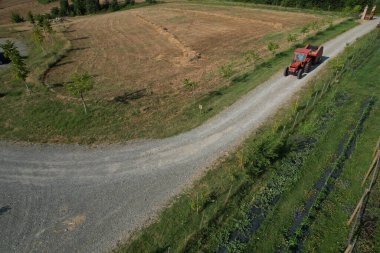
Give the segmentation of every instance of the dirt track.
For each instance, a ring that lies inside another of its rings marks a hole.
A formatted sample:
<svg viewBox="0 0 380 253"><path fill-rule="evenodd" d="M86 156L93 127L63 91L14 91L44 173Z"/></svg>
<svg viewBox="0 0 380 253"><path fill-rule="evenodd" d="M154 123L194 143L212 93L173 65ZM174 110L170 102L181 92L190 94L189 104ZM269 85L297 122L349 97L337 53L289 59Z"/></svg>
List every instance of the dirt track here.
<svg viewBox="0 0 380 253"><path fill-rule="evenodd" d="M127 238L129 233L157 212L158 208L168 201L170 197L179 192L190 179L225 152L230 150L288 101L312 77L317 75L322 66L300 81L293 77L284 78L280 73L249 93L232 106L196 129L169 139L134 142L124 146L115 146L92 149L69 145L60 146L46 145L19 146L5 143L0 144L0 252L104 252L114 247L117 240ZM332 58L342 51L346 44L374 29L379 21L375 20L353 29L325 44L325 55Z"/></svg>

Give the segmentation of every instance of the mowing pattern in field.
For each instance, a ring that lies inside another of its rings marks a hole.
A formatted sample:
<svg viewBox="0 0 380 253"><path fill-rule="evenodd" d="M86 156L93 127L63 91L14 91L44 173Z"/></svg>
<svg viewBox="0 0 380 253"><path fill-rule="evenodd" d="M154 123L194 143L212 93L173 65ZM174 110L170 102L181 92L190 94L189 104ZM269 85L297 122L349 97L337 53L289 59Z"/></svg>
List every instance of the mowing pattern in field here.
<svg viewBox="0 0 380 253"><path fill-rule="evenodd" d="M67 81L69 74L76 70L89 73L96 76L98 85L95 92L100 97L111 97L127 91L149 88L155 94L181 94L182 89L182 83L185 77L201 83L198 91L206 91L212 90L221 85L217 80L205 80L208 74L235 57L240 56L245 51L255 49L265 49L268 41L265 35L291 30L298 26L317 20L316 16L294 13L278 12L237 7L207 6L191 4L170 3L152 7L82 18L74 20L65 36L72 42L72 49L65 58L49 71L45 79L48 84L61 83Z"/></svg>
<svg viewBox="0 0 380 253"><path fill-rule="evenodd" d="M59 5L59 3L58 2L54 2L49 4L44 5L37 2L39 1L35 0L1 0L0 3L0 25L5 24L11 23L11 13L14 12L19 14L25 18L26 18L26 15L29 10L33 12L33 14L40 14L50 12L51 8Z"/></svg>

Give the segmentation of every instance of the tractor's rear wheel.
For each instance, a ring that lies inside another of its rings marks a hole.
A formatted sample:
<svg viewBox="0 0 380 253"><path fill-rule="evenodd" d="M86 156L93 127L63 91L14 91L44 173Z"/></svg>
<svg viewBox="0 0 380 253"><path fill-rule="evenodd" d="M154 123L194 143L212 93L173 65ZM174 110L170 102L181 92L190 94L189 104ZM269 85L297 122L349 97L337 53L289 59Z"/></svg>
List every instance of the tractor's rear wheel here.
<svg viewBox="0 0 380 253"><path fill-rule="evenodd" d="M305 68L305 73L309 73L311 71L312 67L312 63L311 62L307 62L309 63L306 63Z"/></svg>
<svg viewBox="0 0 380 253"><path fill-rule="evenodd" d="M284 76L286 77L290 74L289 73L288 67L287 67L284 72Z"/></svg>
<svg viewBox="0 0 380 253"><path fill-rule="evenodd" d="M303 79L302 78L304 71L303 69L300 69L297 74L297 78L299 79Z"/></svg>

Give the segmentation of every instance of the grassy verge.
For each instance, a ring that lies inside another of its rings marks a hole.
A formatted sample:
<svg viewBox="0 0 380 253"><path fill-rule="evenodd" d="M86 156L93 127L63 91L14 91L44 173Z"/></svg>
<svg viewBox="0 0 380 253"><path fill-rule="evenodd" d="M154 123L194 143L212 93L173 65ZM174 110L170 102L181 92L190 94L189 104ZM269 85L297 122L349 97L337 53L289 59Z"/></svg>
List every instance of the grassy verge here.
<svg viewBox="0 0 380 253"><path fill-rule="evenodd" d="M313 82L303 93L303 97L290 107L285 109L266 125L253 137L247 140L238 151L215 168L211 170L190 189L183 194L168 208L161 213L157 222L137 233L131 242L119 246L114 252L214 252L219 249L226 249L230 252L237 252L245 250L249 252L273 252L280 247L289 245L286 236L295 212L309 196L316 181L329 163L341 140L355 121L363 99L369 96L379 96L380 94L372 89L365 89L348 81L353 70L366 72L355 65L349 71L345 70L344 78L334 79L334 85L325 89L325 83L335 77L336 70L341 68L336 64L349 61L355 51L368 49L368 36L358 42L354 50L351 46L344 55L330 63L330 68L324 69L323 77Z"/></svg>
<svg viewBox="0 0 380 253"><path fill-rule="evenodd" d="M373 188L366 206L365 212L364 216L362 220L362 226L360 227L359 236L355 248L354 252L368 253L379 252L380 248L380 226L379 222L380 216L380 206L379 202L380 198L380 189L379 176L377 182ZM372 143L372 139L368 142L368 143ZM362 146L367 145L363 143Z"/></svg>
<svg viewBox="0 0 380 253"><path fill-rule="evenodd" d="M334 249L344 250L350 229L346 224L356 204L360 198L364 190L361 186L361 181L365 174L372 159L372 151L380 135L380 130L375 123L380 121L380 115L379 106L377 105L366 122L364 128L363 133L356 144L356 150L345 167L341 177L336 183L336 187L332 194L328 197L325 203L322 207L322 211L316 218L317 222L312 226L305 244L305 252L334 252ZM351 94L360 97L372 95L379 99L378 83L379 75L376 69L379 69L380 61L380 50L377 50L373 55L370 60L365 63L361 70L356 72L354 76L343 81L351 84L345 88ZM369 208L368 217L379 215L376 204ZM380 239L378 226L375 221L377 233L372 234L373 238ZM377 252L375 251L368 251L363 243L359 252ZM376 190L371 199L378 194Z"/></svg>
<svg viewBox="0 0 380 253"><path fill-rule="evenodd" d="M89 114L83 114L81 103L77 100L58 96L39 84L33 85L33 93L30 95L23 91L23 85L17 82L11 81L10 72L4 71L0 77L0 81L4 84L1 88L0 92L6 94L0 101L0 138L7 140L42 142L60 142L71 143L75 142L84 144L106 142L118 142L138 138L161 138L171 136L193 128L199 125L233 103L246 93L272 76L286 65L292 56L293 47L260 64L253 69L240 74L236 74L231 80L229 85L211 92L197 99L186 105L180 110L170 100L164 112L160 110L155 111L148 117L149 121L139 122L138 118L146 112L134 104L124 104L111 101L87 101L89 108ZM26 62L29 67L39 73L43 73L49 65L63 54L57 52L66 48L65 43L57 42L54 47L48 49L48 54L39 54L39 48L31 46L32 51ZM356 21L348 20L339 24L331 26L325 30L306 38L305 42L320 44L331 39L357 25ZM203 105L203 113L199 113L199 104ZM155 103L161 103L161 98L155 98ZM167 120L158 120L163 118ZM28 36L28 32L24 36Z"/></svg>
<svg viewBox="0 0 380 253"><path fill-rule="evenodd" d="M338 12L328 11L317 9L308 9L302 8L288 7L277 5L260 4L241 1L225 0L188 0L189 2L206 4L219 6L217 5L232 6L254 8L260 8L266 10L286 11L293 12L297 12L314 14L325 15L342 15L342 12Z"/></svg>

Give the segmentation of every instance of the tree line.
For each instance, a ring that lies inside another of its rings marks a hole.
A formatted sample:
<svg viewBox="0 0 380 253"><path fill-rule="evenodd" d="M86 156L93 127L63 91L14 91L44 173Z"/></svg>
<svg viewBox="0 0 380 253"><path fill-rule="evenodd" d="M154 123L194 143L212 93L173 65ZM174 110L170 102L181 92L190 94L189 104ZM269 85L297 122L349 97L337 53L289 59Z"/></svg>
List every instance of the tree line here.
<svg viewBox="0 0 380 253"><path fill-rule="evenodd" d="M103 11L116 11L128 7L135 5L135 0L124 0L124 2L120 3L116 0L105 0L101 5L99 0L73 0L71 5L68 0L60 0L60 7L56 7L51 10L51 14L54 16L75 16L93 14ZM155 0L148 0L145 2L151 3L155 3Z"/></svg>
<svg viewBox="0 0 380 253"><path fill-rule="evenodd" d="M259 4L265 4L283 6L289 7L308 8L316 8L326 10L341 10L349 8L353 8L359 5L364 7L366 5L372 5L376 3L376 0L245 0L245 2L251 2Z"/></svg>

